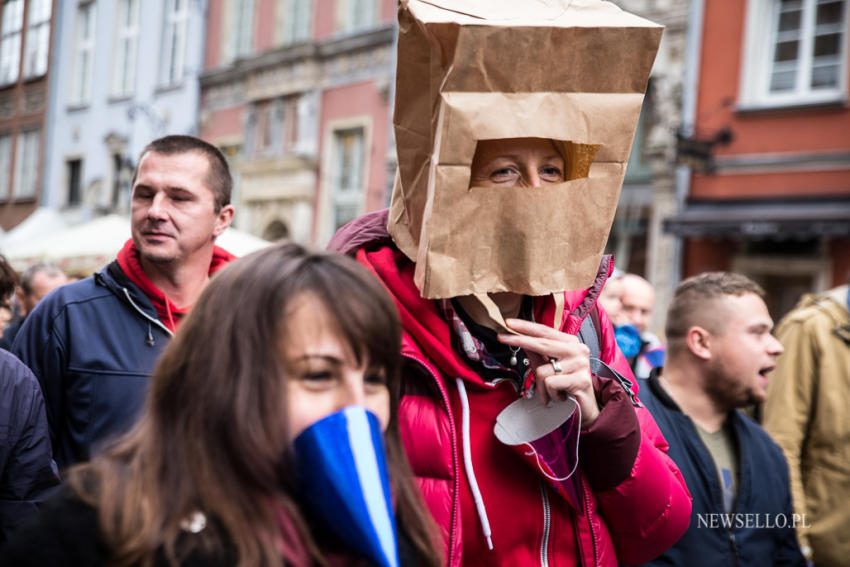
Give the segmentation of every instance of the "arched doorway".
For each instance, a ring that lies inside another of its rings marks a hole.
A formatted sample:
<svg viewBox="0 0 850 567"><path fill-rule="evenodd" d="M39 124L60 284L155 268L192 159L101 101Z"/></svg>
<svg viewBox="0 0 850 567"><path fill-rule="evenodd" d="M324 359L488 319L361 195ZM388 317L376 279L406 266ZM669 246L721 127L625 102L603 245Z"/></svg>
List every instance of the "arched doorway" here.
<svg viewBox="0 0 850 567"><path fill-rule="evenodd" d="M284 223L278 220L275 220L268 225L263 232L262 237L264 239L273 242L279 240L284 239L289 237L289 229Z"/></svg>

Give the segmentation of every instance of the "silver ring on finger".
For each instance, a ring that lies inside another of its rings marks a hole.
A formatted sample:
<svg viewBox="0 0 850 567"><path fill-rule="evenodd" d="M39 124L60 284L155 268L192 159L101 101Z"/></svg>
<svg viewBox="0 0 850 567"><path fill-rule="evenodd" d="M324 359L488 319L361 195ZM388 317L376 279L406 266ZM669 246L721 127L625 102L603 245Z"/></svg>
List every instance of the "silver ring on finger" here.
<svg viewBox="0 0 850 567"><path fill-rule="evenodd" d="M554 358L550 358L549 361L555 373L556 374L560 374L564 371L563 370L560 364L559 360L558 360Z"/></svg>

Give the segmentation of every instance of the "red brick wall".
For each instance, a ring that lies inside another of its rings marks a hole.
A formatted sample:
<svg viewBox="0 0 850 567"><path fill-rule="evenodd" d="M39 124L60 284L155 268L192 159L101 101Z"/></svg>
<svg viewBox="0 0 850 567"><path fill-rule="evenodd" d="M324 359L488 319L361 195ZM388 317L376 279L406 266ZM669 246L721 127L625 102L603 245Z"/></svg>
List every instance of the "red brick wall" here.
<svg viewBox="0 0 850 567"><path fill-rule="evenodd" d="M684 269L683 279L707 271L731 271L731 261L738 247L737 243L728 239L695 238L686 240L683 265Z"/></svg>
<svg viewBox="0 0 850 567"><path fill-rule="evenodd" d="M846 284L850 278L850 238L843 238L830 241L830 254L833 259L832 272L833 276L832 287L836 286Z"/></svg>
<svg viewBox="0 0 850 567"><path fill-rule="evenodd" d="M760 198L805 197L832 197L847 196L850 189L850 173L846 169L842 171L818 171L712 175L696 175L691 190L691 197L695 199L729 199Z"/></svg>
<svg viewBox="0 0 850 567"><path fill-rule="evenodd" d="M776 109L755 114L737 112L743 56L746 13L746 3L723 0L708 0L705 4L703 35L697 105L697 134L708 135L721 128L730 127L735 138L730 144L716 147L717 157L752 154L836 151L850 151L850 107ZM841 172L832 171L796 173L745 174L726 175L721 172L712 176L694 176L691 191L691 196L701 198L738 198L778 196L835 196L850 194L850 176L846 169Z"/></svg>

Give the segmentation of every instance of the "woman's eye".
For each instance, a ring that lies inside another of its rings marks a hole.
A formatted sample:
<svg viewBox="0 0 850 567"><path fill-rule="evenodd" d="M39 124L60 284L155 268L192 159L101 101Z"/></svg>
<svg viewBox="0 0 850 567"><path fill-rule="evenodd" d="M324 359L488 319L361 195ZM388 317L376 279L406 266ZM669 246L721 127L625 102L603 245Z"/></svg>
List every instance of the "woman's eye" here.
<svg viewBox="0 0 850 567"><path fill-rule="evenodd" d="M490 179L494 182L505 182L510 181L518 177L518 173L514 169L509 167L504 167L506 168L501 168L494 171L490 174Z"/></svg>
<svg viewBox="0 0 850 567"><path fill-rule="evenodd" d="M546 166L540 169L540 174L541 178L548 181L560 181L564 179L564 177L561 171L558 167L552 166Z"/></svg>
<svg viewBox="0 0 850 567"><path fill-rule="evenodd" d="M387 386L386 374L382 371L367 372L364 377L364 382L368 385L372 385Z"/></svg>
<svg viewBox="0 0 850 567"><path fill-rule="evenodd" d="M302 377L304 380L312 382L319 382L332 380L334 376L330 371L316 371L305 373Z"/></svg>

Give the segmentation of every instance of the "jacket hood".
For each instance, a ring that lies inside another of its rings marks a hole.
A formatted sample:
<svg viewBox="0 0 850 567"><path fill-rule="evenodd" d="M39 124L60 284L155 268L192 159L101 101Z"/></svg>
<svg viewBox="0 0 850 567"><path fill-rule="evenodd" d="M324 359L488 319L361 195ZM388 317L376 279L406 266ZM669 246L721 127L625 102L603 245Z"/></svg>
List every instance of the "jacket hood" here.
<svg viewBox="0 0 850 567"><path fill-rule="evenodd" d="M157 313L150 299L136 286L131 281L121 268L117 260L114 260L93 274L95 284L105 288L115 295L124 303L131 306L134 304L152 318L158 318Z"/></svg>
<svg viewBox="0 0 850 567"><path fill-rule="evenodd" d="M814 306L818 306L824 309L831 309L832 302L837 305L846 316L848 309L848 290L850 286L844 285L826 291L821 293L804 294L794 309L799 309Z"/></svg>
<svg viewBox="0 0 850 567"><path fill-rule="evenodd" d="M834 333L843 339L846 343L850 344L850 298L848 294L850 286L843 285L820 294L810 294L804 295L795 308L787 316L798 319L806 317L806 309L816 309L828 317L832 324Z"/></svg>
<svg viewBox="0 0 850 567"><path fill-rule="evenodd" d="M391 244L393 241L387 229L389 214L389 208L365 214L342 226L333 236L328 244L327 249L351 255L360 247L368 245L372 247Z"/></svg>
<svg viewBox="0 0 850 567"><path fill-rule="evenodd" d="M846 285L832 289L824 294L826 298L836 303L845 312L841 315L845 316L850 315L850 291L850 286Z"/></svg>

